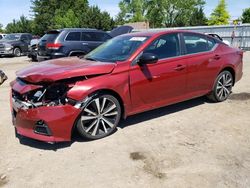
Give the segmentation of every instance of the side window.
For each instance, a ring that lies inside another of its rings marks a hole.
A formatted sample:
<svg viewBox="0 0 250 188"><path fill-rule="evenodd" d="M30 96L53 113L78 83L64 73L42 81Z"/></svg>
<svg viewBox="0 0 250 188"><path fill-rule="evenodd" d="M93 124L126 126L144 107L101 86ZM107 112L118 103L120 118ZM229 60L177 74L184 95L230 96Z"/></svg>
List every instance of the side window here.
<svg viewBox="0 0 250 188"><path fill-rule="evenodd" d="M161 59L178 56L180 55L180 48L179 43L178 34L168 34L160 37L151 43L144 51L144 53L152 53L158 56L159 59Z"/></svg>
<svg viewBox="0 0 250 188"><path fill-rule="evenodd" d="M1 40L3 38L1 34L0 37Z"/></svg>
<svg viewBox="0 0 250 188"><path fill-rule="evenodd" d="M65 40L68 41L80 41L81 37L81 33L79 32L72 32L68 33L68 34Z"/></svg>
<svg viewBox="0 0 250 188"><path fill-rule="evenodd" d="M27 36L28 35L21 35L21 40L27 43L29 42L29 40Z"/></svg>
<svg viewBox="0 0 250 188"><path fill-rule="evenodd" d="M96 39L94 38L96 38L93 32L82 32L82 36L81 40L84 41L96 41Z"/></svg>
<svg viewBox="0 0 250 188"><path fill-rule="evenodd" d="M208 38L208 50L212 50L216 43L215 40Z"/></svg>
<svg viewBox="0 0 250 188"><path fill-rule="evenodd" d="M111 37L111 36L105 33L98 32L100 33L96 32L95 35L96 35L96 39L99 41L106 41L112 38Z"/></svg>
<svg viewBox="0 0 250 188"><path fill-rule="evenodd" d="M204 52L211 50L214 46L215 45L215 41L211 39L209 41L206 37L196 34L184 34L184 40L187 53L187 54L191 54L195 53Z"/></svg>

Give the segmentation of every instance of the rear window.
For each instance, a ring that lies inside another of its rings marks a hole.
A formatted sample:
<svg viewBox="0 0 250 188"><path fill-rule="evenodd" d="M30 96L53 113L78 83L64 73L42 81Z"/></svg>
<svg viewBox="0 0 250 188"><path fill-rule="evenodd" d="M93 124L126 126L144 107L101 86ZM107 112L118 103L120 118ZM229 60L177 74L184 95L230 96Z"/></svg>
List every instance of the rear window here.
<svg viewBox="0 0 250 188"><path fill-rule="evenodd" d="M41 41L54 42L54 41L57 37L59 34L59 32L55 32L51 33L48 33L44 35L41 39Z"/></svg>
<svg viewBox="0 0 250 188"><path fill-rule="evenodd" d="M72 32L68 33L68 34L65 40L68 41L80 41L81 39L81 33L79 32Z"/></svg>

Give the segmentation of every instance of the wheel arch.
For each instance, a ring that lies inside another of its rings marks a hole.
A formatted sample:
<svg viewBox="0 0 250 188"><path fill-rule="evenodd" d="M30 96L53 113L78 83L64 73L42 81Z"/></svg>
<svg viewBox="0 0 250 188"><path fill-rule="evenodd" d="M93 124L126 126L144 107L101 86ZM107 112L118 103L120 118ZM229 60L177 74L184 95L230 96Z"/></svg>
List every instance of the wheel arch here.
<svg viewBox="0 0 250 188"><path fill-rule="evenodd" d="M220 71L218 75L222 72L224 71L228 71L232 74L233 78L233 87L235 83L235 71L232 67L228 66L227 66L225 67Z"/></svg>
<svg viewBox="0 0 250 188"><path fill-rule="evenodd" d="M118 93L111 89L99 89L93 92L88 95L89 97L97 94L109 94L115 97L118 101L121 107L121 118L125 119L126 118L126 114L124 102L122 98ZM72 127L71 132L71 139L76 129L77 124L79 116L81 115L79 113L79 115L76 119Z"/></svg>

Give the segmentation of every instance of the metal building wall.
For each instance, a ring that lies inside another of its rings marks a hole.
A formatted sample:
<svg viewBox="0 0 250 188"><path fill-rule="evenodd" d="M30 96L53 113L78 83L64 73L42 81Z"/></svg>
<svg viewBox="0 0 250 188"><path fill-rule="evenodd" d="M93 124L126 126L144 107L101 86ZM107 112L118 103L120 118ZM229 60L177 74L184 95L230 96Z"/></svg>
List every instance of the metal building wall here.
<svg viewBox="0 0 250 188"><path fill-rule="evenodd" d="M239 25L235 26L231 25L223 26L203 26L187 27L183 27L167 28L153 29L149 29L150 31L159 30L169 30L176 29L189 30L202 33L215 33L222 37L223 39L228 41L230 42L232 46L241 48L245 50L250 50L250 24L242 24L244 25ZM234 30L235 36L233 40L232 39L232 34ZM141 30L136 30L139 31L143 31Z"/></svg>

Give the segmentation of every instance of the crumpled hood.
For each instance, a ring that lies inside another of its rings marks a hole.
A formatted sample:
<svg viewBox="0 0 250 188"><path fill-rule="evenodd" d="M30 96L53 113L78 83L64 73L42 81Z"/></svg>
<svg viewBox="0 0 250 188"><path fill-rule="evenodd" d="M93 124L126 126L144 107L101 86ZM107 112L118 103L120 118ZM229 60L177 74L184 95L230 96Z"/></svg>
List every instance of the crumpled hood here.
<svg viewBox="0 0 250 188"><path fill-rule="evenodd" d="M51 60L35 64L21 70L16 73L17 77L32 83L47 82L51 82L64 79L83 76L93 75L97 75L111 73L114 68L116 64L114 63L110 63L90 61L84 59L80 59L76 57L69 57L67 58L63 58Z"/></svg>

